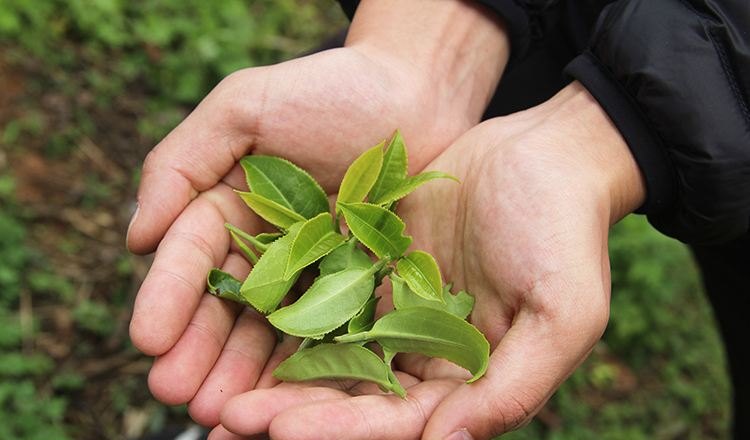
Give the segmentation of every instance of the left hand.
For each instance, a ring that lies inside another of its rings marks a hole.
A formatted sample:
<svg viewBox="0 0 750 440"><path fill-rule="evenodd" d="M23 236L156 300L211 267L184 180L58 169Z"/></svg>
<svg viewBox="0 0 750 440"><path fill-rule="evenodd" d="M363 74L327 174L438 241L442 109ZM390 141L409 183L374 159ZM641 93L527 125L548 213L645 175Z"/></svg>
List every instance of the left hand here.
<svg viewBox="0 0 750 440"><path fill-rule="evenodd" d="M427 168L446 171L462 179L460 186L450 181L430 183L400 203L400 211L414 240L414 247L436 255L444 277L474 295L477 301L470 320L487 336L493 350L486 376L472 384L464 384L467 372L445 361L408 354L395 358L399 377L408 392L407 399L381 393L373 384L359 383L342 390L341 384L282 383L272 388L251 391L229 400L221 415L222 426L213 429L211 440L269 432L274 439L340 438L357 439L487 439L521 426L532 418L556 389L586 357L606 327L609 311L610 277L607 243L609 226L640 205L645 195L641 175L626 145L602 109L578 83L573 83L551 100L535 108L508 117L489 120L467 132Z"/></svg>

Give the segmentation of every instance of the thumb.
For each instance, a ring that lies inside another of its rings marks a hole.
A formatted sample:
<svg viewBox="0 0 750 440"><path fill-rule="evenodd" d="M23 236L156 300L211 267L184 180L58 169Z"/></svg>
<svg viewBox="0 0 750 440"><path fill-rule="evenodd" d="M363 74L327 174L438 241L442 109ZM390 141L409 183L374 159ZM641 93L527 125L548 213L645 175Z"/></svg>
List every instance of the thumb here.
<svg viewBox="0 0 750 440"><path fill-rule="evenodd" d="M168 135L146 156L137 195L138 205L129 226L126 240L128 249L136 254L152 252L167 230L191 200L223 179L241 157L251 149L255 135L249 128L257 127L253 100L241 96L240 90L253 89L247 85L254 78L249 69L228 76L195 108L193 112Z"/></svg>
<svg viewBox="0 0 750 440"><path fill-rule="evenodd" d="M490 365L485 376L476 382L462 385L441 403L430 418L424 432L423 438L454 440L487 439L518 428L529 422L559 386L585 358L601 335L606 324L606 313L603 319L595 318L588 321L601 321L589 326L579 321L575 326L570 319L522 310L491 356Z"/></svg>

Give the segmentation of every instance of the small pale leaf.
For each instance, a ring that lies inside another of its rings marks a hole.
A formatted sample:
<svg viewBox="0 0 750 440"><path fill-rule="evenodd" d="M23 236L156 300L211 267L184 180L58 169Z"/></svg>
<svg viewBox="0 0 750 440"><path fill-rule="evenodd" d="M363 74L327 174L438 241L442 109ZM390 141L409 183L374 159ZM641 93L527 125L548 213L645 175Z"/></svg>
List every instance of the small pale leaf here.
<svg viewBox="0 0 750 440"><path fill-rule="evenodd" d="M379 175L383 162L383 142L363 152L351 165L350 165L345 174L341 183L337 198L338 202L345 203L362 202L372 187Z"/></svg>
<svg viewBox="0 0 750 440"><path fill-rule="evenodd" d="M401 185L402 181L406 178L408 166L408 161L406 149L403 139L398 129L394 134L388 146L383 158L383 163L377 179L372 187L368 196L368 200L377 200L383 196Z"/></svg>
<svg viewBox="0 0 750 440"><path fill-rule="evenodd" d="M330 213L325 212L305 222L301 227L292 245L284 276L289 278L301 270L329 253L344 242L346 238L334 230L332 217Z"/></svg>
<svg viewBox="0 0 750 440"><path fill-rule="evenodd" d="M442 280L439 268L434 258L428 253L421 251L414 251L398 260L397 265L397 269L399 276L403 278L414 293L427 300L442 301Z"/></svg>
<svg viewBox="0 0 750 440"><path fill-rule="evenodd" d="M414 176L409 177L401 181L400 185L391 189L376 199L371 197L370 202L379 205L388 205L406 196L423 184L431 180L442 178L450 179L458 182L457 178L449 174L438 171L427 171Z"/></svg>
<svg viewBox="0 0 750 440"><path fill-rule="evenodd" d="M304 221L306 218L301 215L274 201L256 193L236 191L245 203L257 214L262 218L270 223L283 229L287 229L292 225L298 222Z"/></svg>
<svg viewBox="0 0 750 440"><path fill-rule="evenodd" d="M302 224L298 223L290 227L288 234L270 244L265 252L260 258L241 287L240 294L255 308L262 313L266 314L276 309L284 297L295 283L299 272L290 278L285 278L284 274L292 244Z"/></svg>

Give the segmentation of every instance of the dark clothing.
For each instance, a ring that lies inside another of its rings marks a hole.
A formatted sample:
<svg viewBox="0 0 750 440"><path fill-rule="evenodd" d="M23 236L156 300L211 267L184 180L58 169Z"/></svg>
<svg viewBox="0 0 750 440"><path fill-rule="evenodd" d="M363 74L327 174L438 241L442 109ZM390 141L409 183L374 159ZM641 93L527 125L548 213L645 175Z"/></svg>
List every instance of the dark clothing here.
<svg viewBox="0 0 750 440"><path fill-rule="evenodd" d="M747 315L750 310L750 271L747 266L750 259L750 239L721 245L707 246L691 246L693 253L701 269L705 287L712 305L724 342L729 365L729 371L733 386L734 439L750 439L750 375L750 345L746 339L750 331L750 319Z"/></svg>
<svg viewBox="0 0 750 440"><path fill-rule="evenodd" d="M498 98L488 110L487 116L502 114L541 102L564 85L562 71L580 81L601 104L626 140L645 177L648 198L640 210L658 230L687 243L719 245L750 233L750 0L631 0L609 1L579 0L475 0L503 17L511 39L511 61L498 91ZM347 14L353 14L357 1L341 0ZM519 88L507 86L518 81L534 87Z"/></svg>
<svg viewBox="0 0 750 440"><path fill-rule="evenodd" d="M504 115L536 105L550 98L574 78L580 81L599 102L625 138L645 178L648 198L640 210L659 231L690 244L699 266L725 342L734 389L734 438L750 440L750 382L745 376L750 369L750 345L742 339L750 329L750 265L750 0L630 0L608 1L581 0L475 0L501 16L511 38L511 59L484 118ZM352 16L358 1L339 0L346 13Z"/></svg>

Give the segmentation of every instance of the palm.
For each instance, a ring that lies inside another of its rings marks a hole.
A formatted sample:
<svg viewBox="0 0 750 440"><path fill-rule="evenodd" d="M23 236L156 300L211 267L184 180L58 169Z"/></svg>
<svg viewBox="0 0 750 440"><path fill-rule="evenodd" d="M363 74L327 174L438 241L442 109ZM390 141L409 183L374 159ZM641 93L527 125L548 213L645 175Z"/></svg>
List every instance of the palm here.
<svg viewBox="0 0 750 440"><path fill-rule="evenodd" d="M427 167L455 174L463 183L444 181L428 183L399 204L399 211L414 238L414 247L436 255L445 278L470 291L477 300L470 320L486 334L493 348L490 367L484 379L470 385L461 384L467 373L445 361L404 354L395 360L402 383L408 388L409 400L380 394L375 387L362 384L336 391L319 385L282 384L267 390L253 391L231 401L223 413L222 424L236 432L247 434L270 431L274 438L420 438L434 438L448 426L462 426L460 408L473 407L488 412L488 423L474 434L482 438L513 427L535 412L561 380L559 370L568 375L601 334L608 311L608 263L605 242L610 216L575 176L566 169L570 164L559 158L539 133L522 118L515 117L483 124L471 130ZM362 414L379 414L363 427ZM260 415L250 422L244 415L249 413ZM314 431L304 428L308 423L315 424ZM561 344L560 339L571 341L568 346ZM283 402L271 406L267 402Z"/></svg>
<svg viewBox="0 0 750 440"><path fill-rule="evenodd" d="M285 348L275 348L275 336L258 316L248 310L239 315L238 308L204 295L205 274L212 267L220 267L242 279L250 267L232 248L223 223L228 222L255 233L263 226L252 216L231 189L246 187L236 161L245 154L268 154L286 157L312 173L329 192L335 188L347 166L361 150L390 135L397 124L411 140L412 169L420 169L472 122L463 117L456 117L431 102L421 84L414 83L407 67L381 59L377 63L357 50L340 48L273 66L241 71L224 80L146 159L141 188L141 217L129 235L129 248L146 253L162 238L152 267L139 292L131 325L131 336L136 346L146 353L158 356L148 381L155 397L172 405L190 401L190 415L205 425L216 425L221 407L229 397L257 386L268 360L283 356ZM170 188L170 193L155 193L152 188ZM407 104L415 102L423 103L419 108Z"/></svg>

